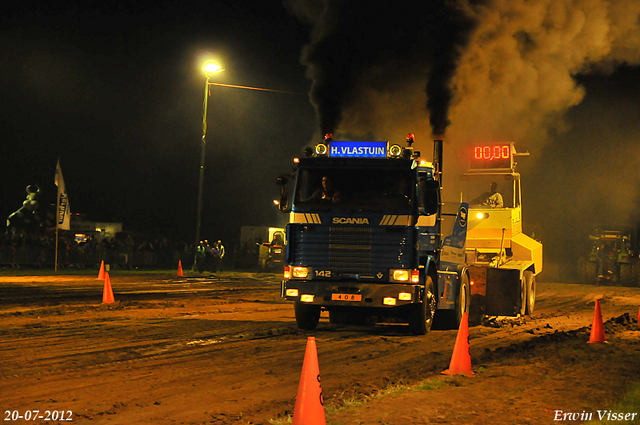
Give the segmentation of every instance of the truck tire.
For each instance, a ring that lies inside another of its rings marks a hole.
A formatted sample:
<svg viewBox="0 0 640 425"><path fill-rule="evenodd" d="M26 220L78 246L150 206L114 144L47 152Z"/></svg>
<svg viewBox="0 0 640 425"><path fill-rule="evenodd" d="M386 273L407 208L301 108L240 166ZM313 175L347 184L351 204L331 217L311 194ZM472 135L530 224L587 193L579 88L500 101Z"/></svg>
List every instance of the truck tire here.
<svg viewBox="0 0 640 425"><path fill-rule="evenodd" d="M300 329L313 330L317 327L319 320L321 312L321 307L316 305L306 304L296 301L294 305L295 315L297 324Z"/></svg>
<svg viewBox="0 0 640 425"><path fill-rule="evenodd" d="M525 271L524 276L526 284L526 295L527 299L526 306L526 314L530 315L534 312L536 295L536 289L535 276L533 272L529 271Z"/></svg>
<svg viewBox="0 0 640 425"><path fill-rule="evenodd" d="M526 312L527 302L527 284L525 276L526 271L521 278L520 287L520 305L517 309L516 314L517 312L520 316L524 316Z"/></svg>
<svg viewBox="0 0 640 425"><path fill-rule="evenodd" d="M632 266L629 264L624 263L620 264L619 274L620 278L620 283L626 286L628 286L632 284Z"/></svg>
<svg viewBox="0 0 640 425"><path fill-rule="evenodd" d="M461 279L460 287L455 302L455 310L445 310L440 312L446 313L446 323L445 325L447 329L458 329L462 321L462 317L465 312L469 315L471 297L470 290L470 283L468 273L463 273Z"/></svg>
<svg viewBox="0 0 640 425"><path fill-rule="evenodd" d="M432 277L427 274L425 285L425 291L424 298L422 303L413 305L413 310L410 315L409 320L409 327L412 333L416 335L423 335L429 332L432 326L437 304L435 289Z"/></svg>

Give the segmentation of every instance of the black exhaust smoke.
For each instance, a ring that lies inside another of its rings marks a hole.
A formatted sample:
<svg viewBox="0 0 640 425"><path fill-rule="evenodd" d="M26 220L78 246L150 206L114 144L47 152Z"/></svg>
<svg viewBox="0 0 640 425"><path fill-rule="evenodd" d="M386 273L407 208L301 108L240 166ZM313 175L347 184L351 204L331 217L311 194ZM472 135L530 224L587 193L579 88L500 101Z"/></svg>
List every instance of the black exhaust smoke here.
<svg viewBox="0 0 640 425"><path fill-rule="evenodd" d="M356 102L360 91L365 87L386 91L395 84L418 78L426 80L427 105L433 134L443 135L449 123L448 110L453 96L450 85L458 59L473 27L473 21L453 2L434 0L408 4L380 0L362 1L348 0L315 2L300 0L290 0L289 5L296 15L313 25L311 41L303 50L301 62L307 66L307 76L313 81L309 97L318 114L322 134L335 132L341 122L344 109Z"/></svg>

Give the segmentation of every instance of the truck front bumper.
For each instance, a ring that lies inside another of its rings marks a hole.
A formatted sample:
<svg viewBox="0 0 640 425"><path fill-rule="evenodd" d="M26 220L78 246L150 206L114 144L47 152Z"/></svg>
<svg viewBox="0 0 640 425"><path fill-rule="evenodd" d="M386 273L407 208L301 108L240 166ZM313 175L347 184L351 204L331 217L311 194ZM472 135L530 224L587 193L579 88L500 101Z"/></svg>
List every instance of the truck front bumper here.
<svg viewBox="0 0 640 425"><path fill-rule="evenodd" d="M337 282L315 281L304 281L290 280L281 282L281 297L291 301L298 301L314 305L329 307L333 306L350 307L383 307L388 308L412 304L421 302L423 286L417 285L392 283L378 284L342 281Z"/></svg>

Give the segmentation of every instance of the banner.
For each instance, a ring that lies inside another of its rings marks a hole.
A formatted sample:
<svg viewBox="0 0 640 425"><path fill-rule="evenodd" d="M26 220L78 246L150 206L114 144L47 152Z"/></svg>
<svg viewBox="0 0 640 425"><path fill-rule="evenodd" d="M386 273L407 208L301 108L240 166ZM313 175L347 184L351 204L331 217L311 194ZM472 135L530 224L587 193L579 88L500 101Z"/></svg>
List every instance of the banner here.
<svg viewBox="0 0 640 425"><path fill-rule="evenodd" d="M57 216L56 225L57 229L70 230L70 209L67 192L62 173L59 158L58 160L55 173L55 184L58 188L57 201Z"/></svg>

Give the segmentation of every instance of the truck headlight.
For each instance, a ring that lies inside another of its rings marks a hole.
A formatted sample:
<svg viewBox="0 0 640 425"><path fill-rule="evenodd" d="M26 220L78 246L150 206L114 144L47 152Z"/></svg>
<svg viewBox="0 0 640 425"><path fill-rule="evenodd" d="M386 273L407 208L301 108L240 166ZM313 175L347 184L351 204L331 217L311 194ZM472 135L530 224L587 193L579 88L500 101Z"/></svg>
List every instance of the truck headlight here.
<svg viewBox="0 0 640 425"><path fill-rule="evenodd" d="M297 267L293 267L292 273L292 277L298 279L304 279L308 277L309 273L309 268L307 267L295 266Z"/></svg>
<svg viewBox="0 0 640 425"><path fill-rule="evenodd" d="M390 279L391 281L400 282L408 282L410 278L410 271L405 269L396 269L394 270L390 270Z"/></svg>

